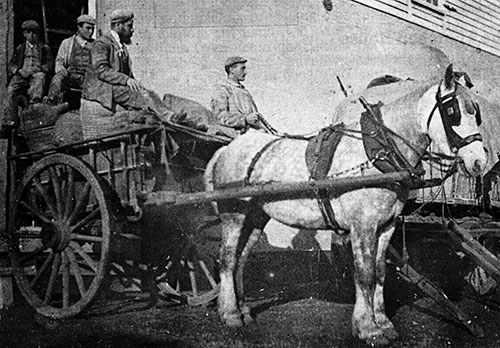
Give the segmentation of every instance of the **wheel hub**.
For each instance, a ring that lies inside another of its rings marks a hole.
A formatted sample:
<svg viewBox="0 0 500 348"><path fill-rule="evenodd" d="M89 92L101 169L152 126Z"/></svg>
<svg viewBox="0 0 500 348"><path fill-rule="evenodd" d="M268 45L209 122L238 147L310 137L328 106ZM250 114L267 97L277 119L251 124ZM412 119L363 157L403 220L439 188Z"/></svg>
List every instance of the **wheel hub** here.
<svg viewBox="0 0 500 348"><path fill-rule="evenodd" d="M70 230L69 226L66 222L60 221L54 221L52 225L46 225L42 227L42 232L41 232L43 243L56 252L61 252L69 246L70 238Z"/></svg>

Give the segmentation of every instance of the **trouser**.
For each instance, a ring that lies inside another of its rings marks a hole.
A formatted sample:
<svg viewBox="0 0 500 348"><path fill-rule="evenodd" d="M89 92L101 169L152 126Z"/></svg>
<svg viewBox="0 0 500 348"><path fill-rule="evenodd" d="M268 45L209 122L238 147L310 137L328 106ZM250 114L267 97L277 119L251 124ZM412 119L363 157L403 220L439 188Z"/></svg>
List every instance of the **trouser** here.
<svg viewBox="0 0 500 348"><path fill-rule="evenodd" d="M84 79L84 75L74 74L70 73L65 70L62 70L56 73L52 79L47 96L53 102L57 104L63 101L63 96L66 91L70 88L82 89Z"/></svg>
<svg viewBox="0 0 500 348"><path fill-rule="evenodd" d="M160 117L170 110L167 106L155 92L149 90L145 90L138 92L134 92L127 86L113 86L113 102L121 106L126 109L146 110L153 111L156 115Z"/></svg>
<svg viewBox="0 0 500 348"><path fill-rule="evenodd" d="M19 96L27 93L30 102L34 102L41 101L46 84L46 74L42 72L38 72L26 79L18 75L14 75L8 85L7 88L3 105L4 111L0 122L3 125L18 125L18 100Z"/></svg>

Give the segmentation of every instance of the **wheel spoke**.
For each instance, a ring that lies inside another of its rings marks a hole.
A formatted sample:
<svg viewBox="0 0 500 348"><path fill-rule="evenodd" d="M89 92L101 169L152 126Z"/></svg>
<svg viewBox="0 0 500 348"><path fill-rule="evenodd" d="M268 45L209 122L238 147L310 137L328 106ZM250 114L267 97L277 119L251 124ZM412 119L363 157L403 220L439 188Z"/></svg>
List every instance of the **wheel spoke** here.
<svg viewBox="0 0 500 348"><path fill-rule="evenodd" d="M194 267L194 265L192 261L187 261L187 265L188 265L190 281L193 294L194 297L198 296L198 290L195 272Z"/></svg>
<svg viewBox="0 0 500 348"><path fill-rule="evenodd" d="M52 221L52 220L48 218L45 214L39 211L39 210L25 202L26 201L23 201L19 202L19 204L27 209L41 220L42 222L47 223L51 223Z"/></svg>
<svg viewBox="0 0 500 348"><path fill-rule="evenodd" d="M84 218L77 223L76 225L71 227L71 231L77 231L84 227L85 226L90 222L100 215L100 211L99 207L97 207L89 214Z"/></svg>
<svg viewBox="0 0 500 348"><path fill-rule="evenodd" d="M63 251L62 254L62 281L63 303L63 309L69 308L70 283L69 285L70 275L70 273L69 262L67 254Z"/></svg>
<svg viewBox="0 0 500 348"><path fill-rule="evenodd" d="M52 167L49 167L50 176L56 201L56 207L59 215L60 217L63 213L63 200L61 192L61 185L59 180L59 176L55 167L51 166Z"/></svg>
<svg viewBox="0 0 500 348"><path fill-rule="evenodd" d="M97 272L97 264L83 249L77 242L72 241L71 243L70 241L70 247L78 253L89 267L95 272Z"/></svg>
<svg viewBox="0 0 500 348"><path fill-rule="evenodd" d="M81 271L76 260L76 258L71 249L72 248L67 248L66 251L68 259L69 259L71 271L72 272L74 276L81 296L83 297L85 294L85 287Z"/></svg>
<svg viewBox="0 0 500 348"><path fill-rule="evenodd" d="M52 269L48 285L46 291L44 300L43 304L47 305L51 298L51 297L60 267L61 263L61 253L56 253L54 262L52 265Z"/></svg>
<svg viewBox="0 0 500 348"><path fill-rule="evenodd" d="M19 258L19 264L21 265L26 261L40 254L47 249L47 247L43 245L37 248L33 251Z"/></svg>
<svg viewBox="0 0 500 348"><path fill-rule="evenodd" d="M217 283L216 282L212 276L211 273L203 260L199 260L199 264L209 282L210 282L211 286L213 289L217 287Z"/></svg>
<svg viewBox="0 0 500 348"><path fill-rule="evenodd" d="M59 217L58 213L57 215L57 210L54 203L53 199L52 199L47 191L43 186L39 178L34 178L33 182L38 191L45 201L54 218Z"/></svg>
<svg viewBox="0 0 500 348"><path fill-rule="evenodd" d="M85 241L92 242L97 242L101 243L105 240L102 237L85 235L81 234L73 233L70 234L70 239L73 240Z"/></svg>
<svg viewBox="0 0 500 348"><path fill-rule="evenodd" d="M84 187L82 191L78 197L76 201L76 205L72 212L71 213L68 218L69 223L72 224L75 220L79 212L87 205L89 197L91 190L91 186L89 182L87 182Z"/></svg>
<svg viewBox="0 0 500 348"><path fill-rule="evenodd" d="M68 170L68 178L66 183L65 196L65 200L64 215L67 219L68 218L72 211L73 206L74 202L74 172L73 168L69 167Z"/></svg>
<svg viewBox="0 0 500 348"><path fill-rule="evenodd" d="M51 251L49 255L40 268L37 273L35 277L31 280L30 285L32 288L35 286L37 282L43 274L44 274L48 267L54 259L54 253Z"/></svg>

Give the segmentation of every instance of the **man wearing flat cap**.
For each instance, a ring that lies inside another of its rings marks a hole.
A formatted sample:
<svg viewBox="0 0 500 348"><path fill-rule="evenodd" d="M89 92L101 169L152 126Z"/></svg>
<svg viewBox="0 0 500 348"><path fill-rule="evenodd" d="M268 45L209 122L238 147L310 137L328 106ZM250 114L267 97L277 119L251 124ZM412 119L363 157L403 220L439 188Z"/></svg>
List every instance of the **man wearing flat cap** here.
<svg viewBox="0 0 500 348"><path fill-rule="evenodd" d="M235 56L227 59L225 63L225 69L228 79L218 86L211 102L212 111L217 122L221 125L235 129L240 134L244 134L249 128L258 129L264 129L260 121L260 116L255 103L250 93L241 82L244 81L247 73L246 68L246 64L247 60L239 56Z"/></svg>
<svg viewBox="0 0 500 348"><path fill-rule="evenodd" d="M116 105L120 106L127 110L151 110L162 119L170 120L174 115L154 92L148 90L134 77L130 56L126 46L131 44L131 38L134 32L134 14L126 10L116 10L111 13L111 30L97 39L93 44L91 49L92 67L87 71L82 94L82 98L99 103L112 112L116 112Z"/></svg>
<svg viewBox="0 0 500 348"><path fill-rule="evenodd" d="M63 40L58 51L55 62L55 74L51 82L47 97L43 100L50 105L55 105L62 102L64 94L69 88L82 89L86 72L91 66L91 59L90 46L94 40L92 37L95 27L95 20L91 15L83 14L77 18L77 32L72 36Z"/></svg>
<svg viewBox="0 0 500 348"><path fill-rule="evenodd" d="M48 80L52 74L54 69L54 59L49 47L45 44L39 41L39 26L35 20L28 20L23 22L21 27L23 32L24 42L16 48L8 66L8 71L10 80L6 92L3 106L4 110L0 123L1 129L4 134L6 129L17 126L18 122L17 112L18 110L18 99L19 95L28 93L29 99L29 104L41 103Z"/></svg>

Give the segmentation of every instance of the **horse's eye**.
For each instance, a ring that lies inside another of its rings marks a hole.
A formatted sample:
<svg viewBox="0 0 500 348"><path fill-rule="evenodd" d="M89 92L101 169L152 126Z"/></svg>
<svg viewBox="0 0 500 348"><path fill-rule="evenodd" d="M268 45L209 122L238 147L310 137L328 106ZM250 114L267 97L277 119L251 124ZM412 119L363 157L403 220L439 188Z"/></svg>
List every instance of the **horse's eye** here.
<svg viewBox="0 0 500 348"><path fill-rule="evenodd" d="M476 109L473 102L468 100L466 101L465 102L465 108L467 113L470 114L475 114L473 113L477 110Z"/></svg>

